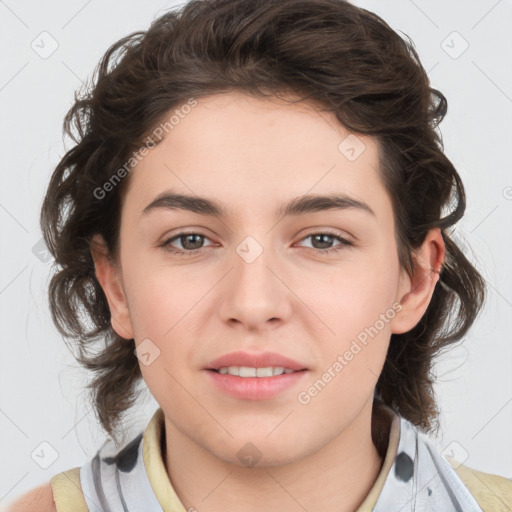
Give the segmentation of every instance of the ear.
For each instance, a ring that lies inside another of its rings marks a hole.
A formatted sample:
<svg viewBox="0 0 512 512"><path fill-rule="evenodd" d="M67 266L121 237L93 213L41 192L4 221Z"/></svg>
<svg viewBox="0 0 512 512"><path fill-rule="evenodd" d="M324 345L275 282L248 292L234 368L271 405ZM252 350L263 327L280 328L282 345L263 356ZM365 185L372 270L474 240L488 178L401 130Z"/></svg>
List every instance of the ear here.
<svg viewBox="0 0 512 512"><path fill-rule="evenodd" d="M91 254L94 261L96 276L106 296L109 306L111 317L111 323L113 328L118 335L126 339L134 339L134 334L125 293L122 283L120 268L112 262L105 241L101 235L97 234L92 237L90 245Z"/></svg>
<svg viewBox="0 0 512 512"><path fill-rule="evenodd" d="M396 300L401 303L402 308L390 323L392 333L397 334L408 332L417 325L427 309L434 291L445 256L445 246L441 231L438 227L430 230L421 246L413 252L412 257L414 265L413 275L411 277L404 268L401 275Z"/></svg>

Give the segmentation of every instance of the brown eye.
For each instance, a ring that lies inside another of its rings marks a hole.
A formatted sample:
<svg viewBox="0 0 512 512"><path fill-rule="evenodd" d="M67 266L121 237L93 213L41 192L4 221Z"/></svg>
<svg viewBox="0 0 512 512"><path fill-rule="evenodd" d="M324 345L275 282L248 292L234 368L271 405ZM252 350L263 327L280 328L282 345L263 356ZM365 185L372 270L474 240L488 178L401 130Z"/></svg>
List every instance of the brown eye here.
<svg viewBox="0 0 512 512"><path fill-rule="evenodd" d="M315 248L324 249L328 249L332 243L333 236L326 234L314 234L316 235L311 235L312 242L315 247ZM316 245L314 244L319 244L320 246Z"/></svg>
<svg viewBox="0 0 512 512"><path fill-rule="evenodd" d="M179 239L182 245L186 249L193 250L198 249L201 247L203 239L202 235L194 234L187 234L185 235L180 235Z"/></svg>
<svg viewBox="0 0 512 512"><path fill-rule="evenodd" d="M206 235L199 233L181 233L165 241L162 246L165 250L175 254L191 255L195 254L203 248L204 240L207 239ZM182 248L176 247L172 244L179 242Z"/></svg>
<svg viewBox="0 0 512 512"><path fill-rule="evenodd" d="M312 241L312 249L318 249L318 253L330 253L340 251L349 246L353 246L352 242L349 241L335 234L326 232L324 233L313 233L309 235L302 239L302 241L309 239L313 240ZM333 239L338 241L340 243L333 246Z"/></svg>

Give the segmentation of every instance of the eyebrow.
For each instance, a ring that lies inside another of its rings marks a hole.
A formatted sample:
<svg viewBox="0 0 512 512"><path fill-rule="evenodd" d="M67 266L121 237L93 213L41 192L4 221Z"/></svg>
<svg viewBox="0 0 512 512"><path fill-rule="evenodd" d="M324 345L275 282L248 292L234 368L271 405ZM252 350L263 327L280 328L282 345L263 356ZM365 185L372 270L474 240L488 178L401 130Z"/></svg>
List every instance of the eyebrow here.
<svg viewBox="0 0 512 512"><path fill-rule="evenodd" d="M354 209L368 213L376 217L374 211L365 203L343 194L332 194L328 195L310 194L291 199L287 204L280 207L275 211L276 217L296 216L320 211ZM221 218L225 218L229 216L228 209L215 201L206 197L192 196L167 191L160 194L150 203L145 207L142 213L142 217L153 211L161 209L166 210L182 210L209 216Z"/></svg>

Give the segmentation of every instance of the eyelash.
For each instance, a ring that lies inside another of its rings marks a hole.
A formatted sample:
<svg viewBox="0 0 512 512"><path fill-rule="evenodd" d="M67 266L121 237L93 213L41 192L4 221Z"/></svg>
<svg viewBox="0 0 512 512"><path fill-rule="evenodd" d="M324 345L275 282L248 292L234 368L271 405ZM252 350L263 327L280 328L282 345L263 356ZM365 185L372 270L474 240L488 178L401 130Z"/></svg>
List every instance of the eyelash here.
<svg viewBox="0 0 512 512"><path fill-rule="evenodd" d="M353 243L335 234L328 231L318 232L312 233L301 239L303 241L311 237L318 235L326 235L335 239L342 243L337 246L326 249L319 249L311 248L322 255L326 255L339 252L347 247L353 246ZM187 251L171 248L170 243L184 236L191 235L197 235L204 238L208 238L205 234L198 232L182 232L165 241L161 246L164 250L169 252L172 254L180 256L192 256L205 247Z"/></svg>

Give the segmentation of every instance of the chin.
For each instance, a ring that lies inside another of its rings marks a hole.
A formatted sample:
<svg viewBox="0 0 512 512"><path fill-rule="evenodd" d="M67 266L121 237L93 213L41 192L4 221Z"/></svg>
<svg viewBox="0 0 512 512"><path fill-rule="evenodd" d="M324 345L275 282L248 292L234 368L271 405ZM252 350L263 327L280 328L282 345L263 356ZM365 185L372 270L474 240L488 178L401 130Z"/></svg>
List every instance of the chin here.
<svg viewBox="0 0 512 512"><path fill-rule="evenodd" d="M301 458L300 454L288 452L278 453L265 449L261 450L255 445L248 442L240 448L235 450L236 455L233 458L233 451L223 457L221 457L225 462L250 469L254 468L275 467L285 466L295 462Z"/></svg>
<svg viewBox="0 0 512 512"><path fill-rule="evenodd" d="M279 436L275 432L269 436L267 430L259 436L252 432L250 436L245 435L237 435L233 431L234 437L225 445L219 449L219 445L212 446L210 451L217 457L230 464L234 464L241 467L273 467L286 465L294 462L304 457L310 452L314 452L314 446L309 450L304 450L304 443L284 435ZM298 452L298 446L300 446L300 452ZM269 438L275 435L273 439Z"/></svg>

